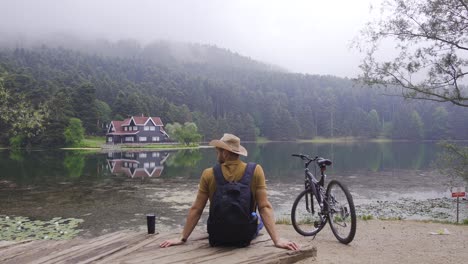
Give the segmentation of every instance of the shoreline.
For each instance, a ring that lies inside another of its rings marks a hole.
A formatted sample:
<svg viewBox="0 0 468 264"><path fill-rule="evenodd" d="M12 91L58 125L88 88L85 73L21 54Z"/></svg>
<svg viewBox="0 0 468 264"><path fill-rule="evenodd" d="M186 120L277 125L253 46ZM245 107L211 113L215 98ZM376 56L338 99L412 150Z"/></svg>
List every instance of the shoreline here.
<svg viewBox="0 0 468 264"><path fill-rule="evenodd" d="M399 139L395 139L381 138L371 139L351 137L346 137L328 138L318 137L313 139L302 139L280 140L271 140L264 138L259 138L254 141L242 141L246 143L266 144L271 143L304 143L327 144L343 144L366 143L398 143L411 142L428 143L449 142L447 143L456 142L464 143L468 141L468 139L459 139L453 140L441 139L437 140L433 139L421 140ZM190 147L185 147L181 146L177 147L171 147L166 144L160 147L153 145L148 147L142 146L130 147L126 146L122 147L119 144L115 145L109 145L113 147L104 147L107 143L101 143L101 146L69 147L61 147L49 149L39 148L38 149L34 148L28 149L32 151L38 151L58 149L63 150L85 150L90 151L115 150L158 150L156 151L165 150L199 149L202 148L210 148L213 146L206 145L210 142L200 142L198 146ZM0 150L12 150L8 147L0 146ZM17 150L27 150L23 148Z"/></svg>

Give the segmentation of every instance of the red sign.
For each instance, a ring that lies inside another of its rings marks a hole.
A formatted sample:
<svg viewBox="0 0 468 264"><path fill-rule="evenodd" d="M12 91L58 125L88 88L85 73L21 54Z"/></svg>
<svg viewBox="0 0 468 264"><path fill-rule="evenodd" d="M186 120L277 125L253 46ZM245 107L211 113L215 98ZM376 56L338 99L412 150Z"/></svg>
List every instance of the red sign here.
<svg viewBox="0 0 468 264"><path fill-rule="evenodd" d="M452 197L465 197L466 193L465 192L465 187L453 187L451 191L452 191Z"/></svg>

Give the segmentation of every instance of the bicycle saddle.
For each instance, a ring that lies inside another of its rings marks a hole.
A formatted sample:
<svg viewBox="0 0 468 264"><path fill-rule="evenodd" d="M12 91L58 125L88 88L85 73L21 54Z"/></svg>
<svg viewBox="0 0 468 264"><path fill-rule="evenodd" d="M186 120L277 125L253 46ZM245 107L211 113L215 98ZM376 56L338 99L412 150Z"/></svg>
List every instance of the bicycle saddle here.
<svg viewBox="0 0 468 264"><path fill-rule="evenodd" d="M327 159L320 158L317 160L317 164L321 167L325 166L329 166L333 163L331 161Z"/></svg>

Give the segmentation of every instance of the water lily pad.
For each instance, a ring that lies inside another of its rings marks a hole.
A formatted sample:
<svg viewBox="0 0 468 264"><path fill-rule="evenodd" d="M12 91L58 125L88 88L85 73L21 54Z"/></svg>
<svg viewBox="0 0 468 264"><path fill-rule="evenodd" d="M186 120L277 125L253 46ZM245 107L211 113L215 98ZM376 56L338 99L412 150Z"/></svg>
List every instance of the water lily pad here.
<svg viewBox="0 0 468 264"><path fill-rule="evenodd" d="M55 217L49 221L31 220L29 218L20 216L10 216L0 215L0 240L20 241L23 240L57 240L70 239L76 236L81 230L77 229L79 225L84 220L83 219Z"/></svg>

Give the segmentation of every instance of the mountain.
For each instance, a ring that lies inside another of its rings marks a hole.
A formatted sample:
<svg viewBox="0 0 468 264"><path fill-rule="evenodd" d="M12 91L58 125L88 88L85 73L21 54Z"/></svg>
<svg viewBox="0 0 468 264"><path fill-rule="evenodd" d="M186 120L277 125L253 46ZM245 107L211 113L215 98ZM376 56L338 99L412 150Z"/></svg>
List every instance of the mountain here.
<svg viewBox="0 0 468 264"><path fill-rule="evenodd" d="M0 115L0 142L6 146L12 137L22 135L22 140L32 145L58 146L64 144L63 132L70 117L81 119L88 134L102 134L106 124L113 119L122 119L130 115L160 116L164 123L183 122L195 122L206 140L219 137L225 132L235 133L245 140L254 140L258 135L275 140L308 139L316 136L329 137L351 136L366 138L372 138L382 135L397 139L427 139L448 138L461 139L468 136L467 113L450 105L423 101L406 101L399 97L382 96L382 91L360 86L350 80L331 76L309 75L290 73L279 67L256 61L224 49L213 46L162 41L144 45L132 40L113 42L104 40L96 41L73 41L65 36L61 41L12 44L4 44L0 51L0 94L0 108L9 110ZM20 112L25 113L23 119L12 118ZM12 120L30 120L21 122L11 127ZM432 121L435 117L439 120L437 127Z"/></svg>

